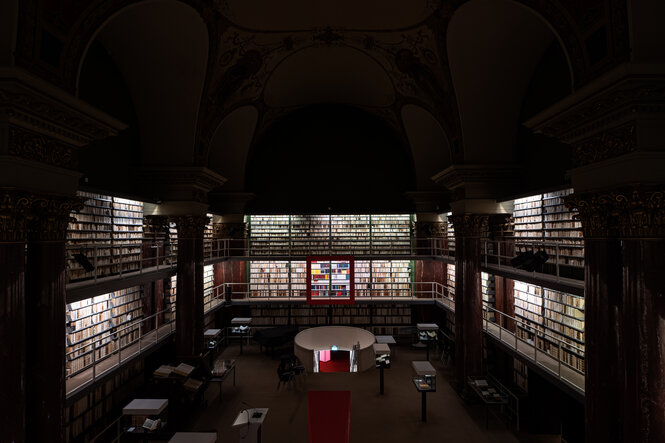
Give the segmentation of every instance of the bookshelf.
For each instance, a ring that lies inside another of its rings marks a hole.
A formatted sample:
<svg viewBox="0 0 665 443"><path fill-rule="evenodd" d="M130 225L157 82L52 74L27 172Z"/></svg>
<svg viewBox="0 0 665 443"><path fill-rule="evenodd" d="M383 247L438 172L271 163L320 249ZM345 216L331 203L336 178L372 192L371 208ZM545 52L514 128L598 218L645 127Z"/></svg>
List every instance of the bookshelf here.
<svg viewBox="0 0 665 443"><path fill-rule="evenodd" d="M525 322L532 328L530 331L518 324L517 329L518 336L534 344L534 330L538 332L545 332L549 335L539 334L538 347L542 350L565 362L580 371L584 371L584 357L573 347L562 345L562 351L559 357L558 343L549 337L552 336L568 344L584 350L584 298L574 295L552 290L523 282L515 281L514 285L515 305L515 316Z"/></svg>
<svg viewBox="0 0 665 443"><path fill-rule="evenodd" d="M485 315L487 319L494 322L496 321L494 312L487 309L488 308L496 309L495 286L495 282L494 275L483 272L481 272L481 287L483 304Z"/></svg>
<svg viewBox="0 0 665 443"><path fill-rule="evenodd" d="M516 386L528 393L528 368L526 364L520 360L514 357L513 366L513 380Z"/></svg>
<svg viewBox="0 0 665 443"><path fill-rule="evenodd" d="M164 297L164 305L167 310L165 314L165 321L169 322L171 321L175 321L176 312L174 308L175 308L176 299L177 291L177 275L172 275L169 279L165 280Z"/></svg>
<svg viewBox="0 0 665 443"><path fill-rule="evenodd" d="M248 217L250 246L253 255L317 255L344 254L410 254L411 250L413 216L408 214L402 215L253 215Z"/></svg>
<svg viewBox="0 0 665 443"><path fill-rule="evenodd" d="M411 290L411 261L405 260L373 260L371 263L371 274L372 296L384 297L407 297L412 295Z"/></svg>
<svg viewBox="0 0 665 443"><path fill-rule="evenodd" d="M203 282L204 300L204 307L208 307L211 301L213 296L213 292L212 290L214 286L214 265L205 265L204 268Z"/></svg>
<svg viewBox="0 0 665 443"><path fill-rule="evenodd" d="M290 275L290 261L250 261L250 297L289 297Z"/></svg>
<svg viewBox="0 0 665 443"><path fill-rule="evenodd" d="M371 261L367 260L354 261L355 269L354 275L355 293L356 298L369 297L373 294L371 292L372 284L371 285L372 278L372 272Z"/></svg>
<svg viewBox="0 0 665 443"><path fill-rule="evenodd" d="M446 279L447 281L446 286L448 293L448 295L454 298L455 296L455 264L446 264Z"/></svg>
<svg viewBox="0 0 665 443"><path fill-rule="evenodd" d="M125 346L138 338L139 324L126 329L126 326L141 317L143 307L140 287L136 286L72 303L66 305L66 375L72 375L88 367L92 362L101 360L115 351L119 347Z"/></svg>
<svg viewBox="0 0 665 443"><path fill-rule="evenodd" d="M448 242L448 246L450 253L454 253L455 249L455 236L454 227L450 219L451 215L452 217L452 212L450 212L445 215L444 221L446 228L446 234Z"/></svg>
<svg viewBox="0 0 665 443"><path fill-rule="evenodd" d="M69 224L67 234L67 244L69 252L67 259L67 273L69 281L78 281L93 277L93 272L98 276L111 275L136 270L140 268L141 248L143 229L143 206L142 202L87 192L80 191L76 194L85 199L83 209L78 213L71 214L75 220ZM83 254L96 269L88 272L74 259L74 254Z"/></svg>
<svg viewBox="0 0 665 443"><path fill-rule="evenodd" d="M545 264L545 268L551 268L556 260L557 254L562 276L577 278L583 278L584 256L584 244L581 223L574 219L574 213L568 210L564 205L563 198L572 193L572 188L558 191L531 196L514 201L514 231L517 244L532 241L543 241L557 244L557 246L546 245L545 250L550 257L550 262Z"/></svg>

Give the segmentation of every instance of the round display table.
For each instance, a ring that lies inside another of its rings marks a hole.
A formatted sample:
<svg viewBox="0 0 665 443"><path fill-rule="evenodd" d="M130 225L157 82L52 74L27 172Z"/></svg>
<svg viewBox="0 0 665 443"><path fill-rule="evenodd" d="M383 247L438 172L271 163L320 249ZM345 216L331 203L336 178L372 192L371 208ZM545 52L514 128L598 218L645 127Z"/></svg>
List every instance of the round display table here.
<svg viewBox="0 0 665 443"><path fill-rule="evenodd" d="M370 332L360 328L341 326L326 326L306 329L297 334L294 340L294 353L300 360L308 372L312 372L314 368L314 362L315 352L334 349L342 351L351 351L354 345L359 345L359 349L357 363L357 371L360 372L375 367L373 345L375 342L375 336Z"/></svg>

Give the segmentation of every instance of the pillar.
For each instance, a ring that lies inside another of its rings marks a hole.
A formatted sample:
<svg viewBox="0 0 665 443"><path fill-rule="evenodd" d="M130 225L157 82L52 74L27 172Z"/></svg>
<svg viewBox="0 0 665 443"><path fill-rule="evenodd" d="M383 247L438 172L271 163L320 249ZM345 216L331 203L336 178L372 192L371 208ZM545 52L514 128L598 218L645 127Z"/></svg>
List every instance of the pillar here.
<svg viewBox="0 0 665 443"><path fill-rule="evenodd" d="M665 187L631 186L623 189L572 195L565 201L569 206L578 210L585 236L585 296L586 436L588 442L616 442L623 441L640 442L665 441L665 329L661 327L665 313L663 271L665 267Z"/></svg>
<svg viewBox="0 0 665 443"><path fill-rule="evenodd" d="M202 353L203 335L203 316L204 312L203 295L203 271L204 267L203 244L204 229L210 218L203 216L176 216L171 218L176 224L178 235L177 291L176 306L176 354L181 357L197 356Z"/></svg>
<svg viewBox="0 0 665 443"><path fill-rule="evenodd" d="M466 214L450 216L451 220L454 226L456 246L455 261L456 268L455 273L456 286L455 295L455 337L456 379L465 392L467 376L480 375L482 371L482 303L480 270L481 258L481 236L487 235L488 225L488 215Z"/></svg>
<svg viewBox="0 0 665 443"><path fill-rule="evenodd" d="M82 206L78 199L53 196L35 197L33 202L28 234L27 263L25 276L26 312L26 403L26 435L28 441L45 441L58 442L64 440L63 427L65 396L65 247L66 233L72 210Z"/></svg>
<svg viewBox="0 0 665 443"><path fill-rule="evenodd" d="M168 217L157 215L148 215L144 217L142 253L143 267L146 268L164 264L165 245L168 239L169 230ZM164 309L163 280L157 280L143 285L143 313L145 319ZM143 333L148 332L163 322L163 316L159 315L156 320L154 318L143 323Z"/></svg>
<svg viewBox="0 0 665 443"><path fill-rule="evenodd" d="M438 241L439 253L443 253L444 242L446 242L446 224L442 222L437 214L417 214L414 226L414 237L415 251L416 255L424 256L437 254L436 249L432 249L433 242ZM432 289L430 284L417 284L420 283L438 283L445 286L446 282L446 263L440 260L436 260L424 258L419 260L415 260L415 270L416 296L424 297L426 293Z"/></svg>
<svg viewBox="0 0 665 443"><path fill-rule="evenodd" d="M3 387L0 391L0 414L3 418L3 439L14 442L24 442L26 429L25 402L25 363L26 353L25 330L25 291L24 284L25 262L25 247L27 231L26 219L30 201L25 195L12 191L3 191L1 195L0 211L0 279L0 376L3 381Z"/></svg>

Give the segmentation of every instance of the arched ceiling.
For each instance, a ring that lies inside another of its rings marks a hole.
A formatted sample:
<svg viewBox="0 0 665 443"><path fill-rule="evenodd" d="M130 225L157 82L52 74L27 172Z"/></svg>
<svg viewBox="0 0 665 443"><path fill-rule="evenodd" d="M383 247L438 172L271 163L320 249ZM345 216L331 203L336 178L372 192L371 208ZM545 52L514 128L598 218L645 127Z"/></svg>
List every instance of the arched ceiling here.
<svg viewBox="0 0 665 443"><path fill-rule="evenodd" d="M447 46L451 72L458 104L463 136L464 162L469 163L509 163L515 161L515 144L520 113L523 97L535 68L555 36L546 23L532 11L512 0L471 0L457 9L449 24L447 36Z"/></svg>
<svg viewBox="0 0 665 443"><path fill-rule="evenodd" d="M243 191L245 182L245 171L248 154L255 132L258 115L257 109L252 106L244 106L235 110L224 119L215 132L211 144L209 155L208 167L224 176L228 180L223 187L224 191Z"/></svg>
<svg viewBox="0 0 665 443"><path fill-rule="evenodd" d="M395 97L395 92L390 78L382 66L369 56L351 47L323 46L306 48L288 57L275 68L267 82L264 91L264 98L266 105L274 107L284 107L323 103L342 103L355 105L384 107L393 104Z"/></svg>
<svg viewBox="0 0 665 443"><path fill-rule="evenodd" d="M448 167L452 162L450 147L446 134L438 121L431 113L421 107L414 105L407 105L402 108L401 115L412 153L414 164L418 190L437 189L431 177Z"/></svg>
<svg viewBox="0 0 665 443"><path fill-rule="evenodd" d="M334 0L286 0L282 1L266 0L216 0L216 7L225 17L238 26L255 30L269 31L298 30L309 30L315 28L333 27L337 28L378 30L406 28L422 21L434 10L438 2L430 0Z"/></svg>
<svg viewBox="0 0 665 443"><path fill-rule="evenodd" d="M129 88L138 118L142 145L142 161L144 165L176 164L189 166L193 161L199 107L206 73L209 41L206 25L197 11L181 2L173 0L160 0L140 3L127 7L109 19L96 37L104 46L122 73Z"/></svg>

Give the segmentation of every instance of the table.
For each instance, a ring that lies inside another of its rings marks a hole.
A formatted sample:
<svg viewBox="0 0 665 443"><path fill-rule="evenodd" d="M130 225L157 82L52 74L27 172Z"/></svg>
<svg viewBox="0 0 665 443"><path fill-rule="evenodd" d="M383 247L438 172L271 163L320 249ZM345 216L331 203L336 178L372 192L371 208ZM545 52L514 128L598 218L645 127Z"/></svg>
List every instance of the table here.
<svg viewBox="0 0 665 443"><path fill-rule="evenodd" d="M428 332L435 331L435 337L436 337L436 332L439 328L437 324L431 323L418 323L416 326L418 332L419 340L421 341L425 341L426 349L426 359L429 360L429 347L430 349L429 343L437 339L435 338L429 338ZM426 333L427 339L420 338L422 337L422 333Z"/></svg>
<svg viewBox="0 0 665 443"><path fill-rule="evenodd" d="M216 443L217 439L217 433L201 432L177 432L169 441L169 443Z"/></svg>
<svg viewBox="0 0 665 443"><path fill-rule="evenodd" d="M243 343L242 336L246 333L248 343L249 345L249 335L250 329L249 327L252 321L252 317L236 317L231 320L232 329L231 327L231 332L240 335L240 355L243 351ZM243 325L247 327L246 330L242 330Z"/></svg>
<svg viewBox="0 0 665 443"><path fill-rule="evenodd" d="M412 361L412 367L414 372L419 378L414 378L413 381L416 388L421 394L421 418L423 422L426 422L426 396L427 392L433 392L436 390L435 385L435 381L436 371L429 361ZM432 383L424 387L422 381L425 378L432 378L433 376Z"/></svg>
<svg viewBox="0 0 665 443"><path fill-rule="evenodd" d="M508 397L502 394L502 393L497 387L492 385L486 378L479 376L468 376L467 383L472 390L479 396L485 405L486 415L486 428L488 428L488 424L489 406L493 405L497 405L499 406L508 404Z"/></svg>
<svg viewBox="0 0 665 443"><path fill-rule="evenodd" d="M236 373L236 361L231 359L232 360L221 360L215 364L212 370L212 378L208 381L212 382L219 383L220 396L219 397L221 401L222 395L222 385L223 381L227 378L230 373L233 372L233 384L235 387Z"/></svg>

